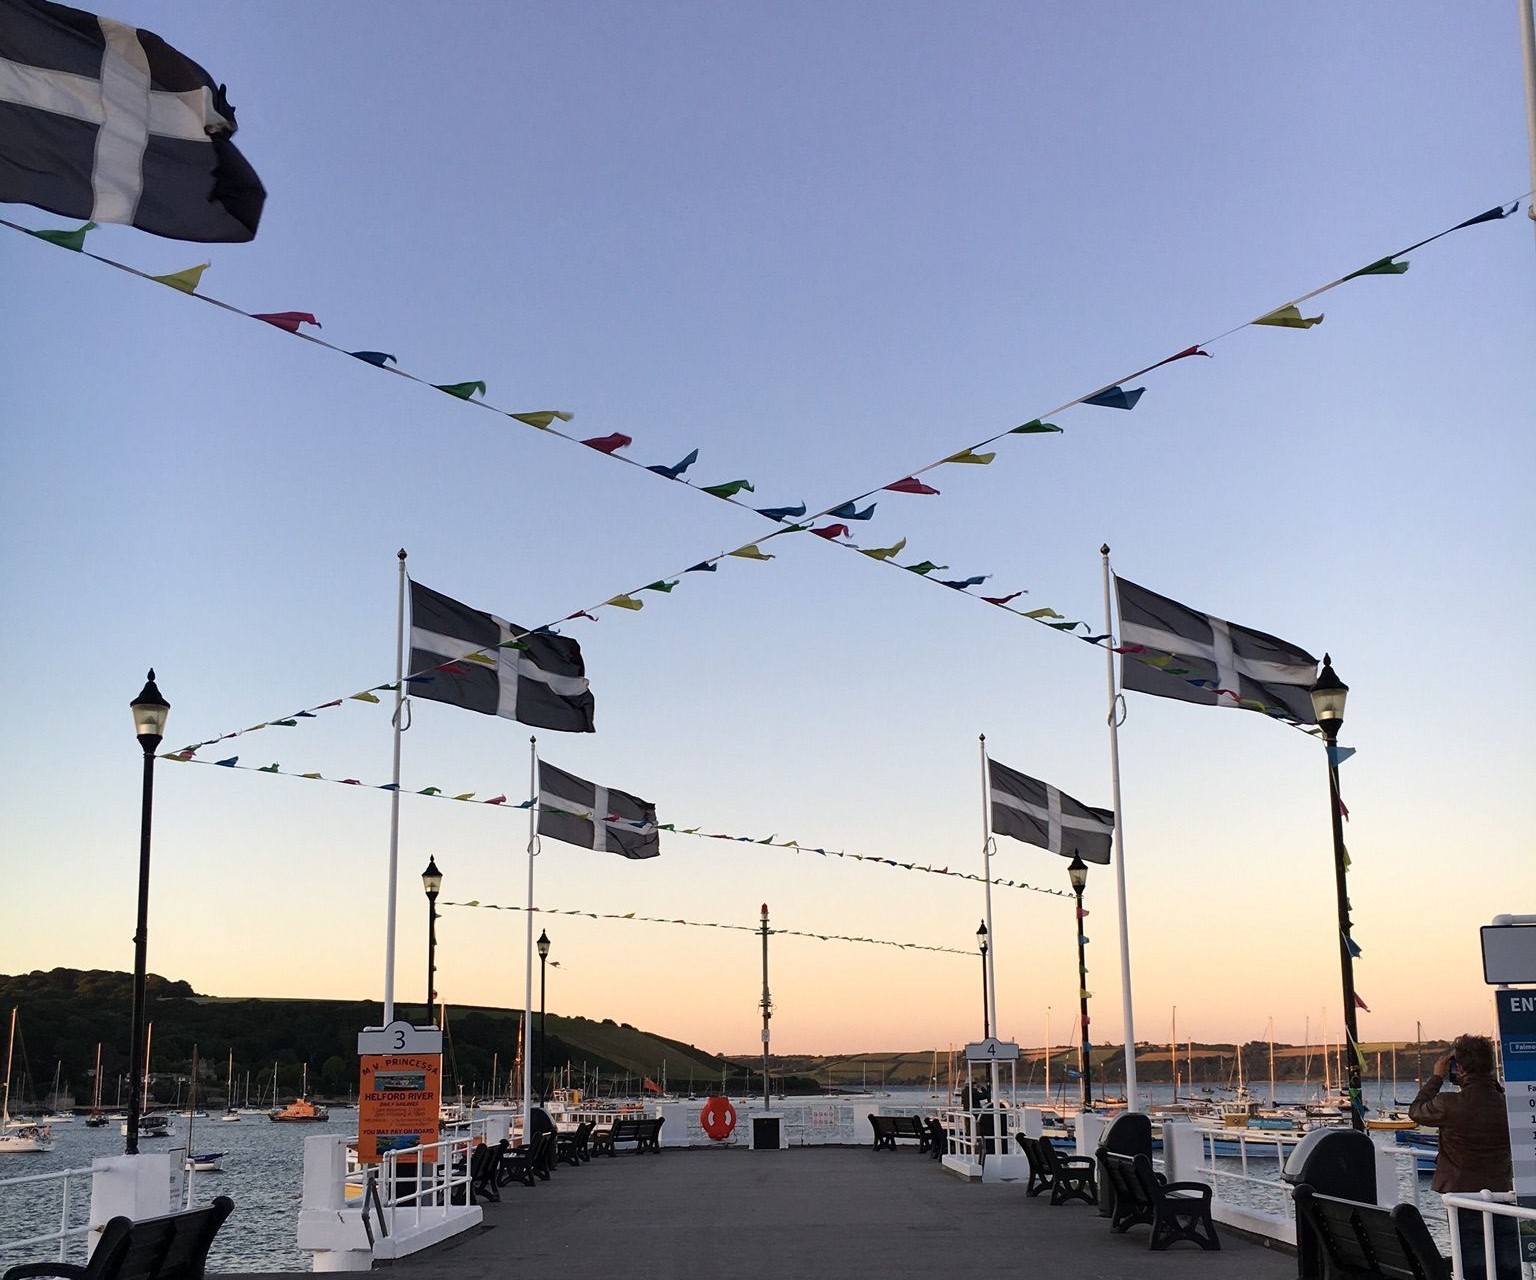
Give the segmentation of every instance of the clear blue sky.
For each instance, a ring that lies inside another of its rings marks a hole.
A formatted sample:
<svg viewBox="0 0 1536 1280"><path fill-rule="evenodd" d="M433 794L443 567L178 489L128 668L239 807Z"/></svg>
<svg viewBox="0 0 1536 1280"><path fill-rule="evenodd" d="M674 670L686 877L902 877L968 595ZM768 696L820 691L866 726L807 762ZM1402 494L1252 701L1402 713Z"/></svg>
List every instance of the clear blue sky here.
<svg viewBox="0 0 1536 1280"><path fill-rule="evenodd" d="M637 461L670 464L698 447L697 482L751 478L761 505L837 503L1012 426L1529 189L1514 4L1178 5L540 3L172 6L117 0L107 12L156 31L230 85L243 148L271 192L255 243L203 248L105 226L87 247L151 273L212 261L201 290L249 311L312 310L338 345L387 351L431 383L483 379L503 410L570 409L579 435L631 434ZM5 231L0 639L11 663L0 835L10 879L0 969L131 966L140 764L126 706L152 664L172 705L170 748L380 684L393 674L396 548L427 585L525 624L546 623L761 536L753 515L17 233ZM886 494L860 542L906 549L1070 616L1101 620L1100 543L1122 574L1193 606L1330 653L1351 687L1344 776L1366 1040L1488 1026L1475 929L1498 911L1532 911L1531 589L1536 241L1522 212L1415 252L1407 275L1356 280L1316 302L1327 321L1310 331L1248 328L1148 378L1137 410L1071 409L1060 435L1009 437L991 467L940 468L937 499ZM980 871L979 733L999 759L1097 805L1110 803L1103 661L1097 650L802 535L592 623L577 623L598 707L596 736L542 735L551 763L655 800L665 822ZM1325 770L1315 742L1262 718L1131 696L1121 739L1137 1037L1230 1038L1338 1033L1339 1001ZM163 762L158 783L149 967L211 993L382 997L388 807L382 792ZM781 927L971 949L982 898L974 883L759 847L674 837L646 864L546 843L536 898L542 906L753 925L764 899ZM756 1049L757 940L715 930L555 916L551 1009L633 1022L721 1051ZM980 1034L975 957L786 938L774 943L775 1046L829 1052L960 1043ZM449 901L523 902L526 814L408 797L403 803L397 998L421 999L426 918L416 873L435 855ZM1068 1041L1075 997L1072 919L1060 898L997 892L1000 1029L1024 1042ZM404 746L406 786L526 795L527 729L422 702ZM387 782L388 710L352 702L297 729L270 729L228 745L243 763ZM440 928L440 990L449 1004L522 1002L522 917L450 906ZM1122 1035L1112 874L1089 881L1094 1038ZM995 874L1066 888L1060 860L1004 841ZM3 214L34 228L65 222L13 205Z"/></svg>

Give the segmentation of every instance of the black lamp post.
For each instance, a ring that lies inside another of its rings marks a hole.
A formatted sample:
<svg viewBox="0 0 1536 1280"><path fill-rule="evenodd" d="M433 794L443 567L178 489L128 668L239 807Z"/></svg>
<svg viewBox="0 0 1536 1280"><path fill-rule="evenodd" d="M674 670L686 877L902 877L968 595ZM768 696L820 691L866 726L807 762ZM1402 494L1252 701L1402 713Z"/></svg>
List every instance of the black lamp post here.
<svg viewBox="0 0 1536 1280"><path fill-rule="evenodd" d="M988 932L985 920L982 920L976 934L981 957L984 1027L984 1039L990 1038L989 989L987 964L988 944Z"/></svg>
<svg viewBox="0 0 1536 1280"><path fill-rule="evenodd" d="M147 951L147 926L153 795L153 771L155 752L163 739L169 706L156 686L154 672L151 668L144 688L131 703L135 732L143 752L143 768L139 870L131 1024L130 1094L127 1114L126 1155L137 1155L144 1066L143 1056Z"/></svg>
<svg viewBox="0 0 1536 1280"><path fill-rule="evenodd" d="M427 1024L433 1025L436 1004L435 981L435 923L439 916L434 907L442 886L443 876L437 866L434 857L429 858L429 864L422 874L422 882L429 905L429 924L427 957L428 973L426 990L427 994Z"/></svg>
<svg viewBox="0 0 1536 1280"><path fill-rule="evenodd" d="M540 1018L536 1059L536 1065L540 1081L540 1101L542 1105L547 1099L547 1091L544 1070L546 1023L546 964L551 945L546 931L542 929L536 945L540 960Z"/></svg>
<svg viewBox="0 0 1536 1280"><path fill-rule="evenodd" d="M1076 900L1077 945L1079 980L1082 1075L1082 1110L1092 1110L1090 1022L1088 1008L1087 972L1084 948L1087 940L1084 930L1083 895L1087 880L1088 870L1075 849L1073 859L1068 868L1069 877Z"/></svg>
<svg viewBox="0 0 1536 1280"><path fill-rule="evenodd" d="M1347 886L1346 859L1338 778L1337 736L1343 721L1348 689L1332 669L1330 656L1325 654L1322 669L1310 692L1316 719L1325 736L1334 856L1344 1023L1348 1050L1347 1081L1352 1128L1364 1132L1364 1108L1361 1085L1356 1011L1357 1003L1353 974L1353 955Z"/></svg>

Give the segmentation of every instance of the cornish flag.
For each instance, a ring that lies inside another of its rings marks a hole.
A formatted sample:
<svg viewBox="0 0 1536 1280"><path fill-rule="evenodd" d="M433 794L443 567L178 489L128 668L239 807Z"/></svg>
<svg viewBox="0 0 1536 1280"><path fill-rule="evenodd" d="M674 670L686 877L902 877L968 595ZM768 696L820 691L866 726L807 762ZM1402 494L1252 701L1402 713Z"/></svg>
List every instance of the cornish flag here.
<svg viewBox="0 0 1536 1280"><path fill-rule="evenodd" d="M230 139L237 126L223 89L204 69L152 33L47 0L0 0L0 201L30 204L64 216L130 225L167 238L203 242L240 242L254 238L266 195L260 179Z"/></svg>
<svg viewBox="0 0 1536 1280"><path fill-rule="evenodd" d="M1202 704L1263 711L1307 724L1316 723L1309 691L1317 676L1317 660L1303 649L1279 638L1203 614L1117 576L1116 583L1120 622L1121 686L1125 689Z"/></svg>
<svg viewBox="0 0 1536 1280"><path fill-rule="evenodd" d="M471 608L413 581L411 586L411 694L557 731L594 732L594 701L589 689L579 645L574 640L544 633L529 633L497 617Z"/></svg>
<svg viewBox="0 0 1536 1280"><path fill-rule="evenodd" d="M614 853L633 860L657 857L660 851L655 805L617 789L598 786L540 761L537 833L576 846Z"/></svg>
<svg viewBox="0 0 1536 1280"><path fill-rule="evenodd" d="M991 826L994 833L1005 835L1067 857L1078 854L1087 862L1106 864L1110 863L1114 823L1113 812L1084 805L1051 785L1018 772L988 758L991 804Z"/></svg>

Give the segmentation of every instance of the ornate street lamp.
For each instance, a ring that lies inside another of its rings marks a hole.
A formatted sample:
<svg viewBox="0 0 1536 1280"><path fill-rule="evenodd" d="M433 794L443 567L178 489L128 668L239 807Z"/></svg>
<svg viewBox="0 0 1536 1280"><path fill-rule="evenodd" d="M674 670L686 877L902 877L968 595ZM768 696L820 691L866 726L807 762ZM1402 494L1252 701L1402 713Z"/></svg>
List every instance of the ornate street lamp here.
<svg viewBox="0 0 1536 1280"><path fill-rule="evenodd" d="M137 1155L143 1089L148 906L155 751L163 740L169 705L155 685L155 672L150 668L145 686L131 703L135 733L143 751L143 768L139 870L131 1017L130 1084L125 1154Z"/></svg>
<svg viewBox="0 0 1536 1280"><path fill-rule="evenodd" d="M428 969L427 988L427 1024L433 1025L436 1003L435 980L435 922L439 918L434 905L442 888L443 876L435 862L435 857L431 857L421 877L429 908L429 923L427 961Z"/></svg>
<svg viewBox="0 0 1536 1280"><path fill-rule="evenodd" d="M982 985L984 1028L984 1039L990 1038L991 1032L989 1010L988 972L987 968L988 932L985 920L982 920L976 934L982 965Z"/></svg>
<svg viewBox="0 0 1536 1280"><path fill-rule="evenodd" d="M542 928L536 946L540 961L540 1019L536 1059L536 1068L540 1081L540 1100L542 1105L547 1099L547 1082L544 1075L545 1042L546 1030L546 963L552 942Z"/></svg>
<svg viewBox="0 0 1536 1280"><path fill-rule="evenodd" d="M1082 1109L1086 1111L1092 1108L1090 1021L1088 1007L1087 973L1084 947L1088 940L1084 931L1083 895L1087 880L1088 869L1075 849L1073 859L1068 868L1069 878L1076 900L1077 945L1079 982L1081 1045Z"/></svg>
<svg viewBox="0 0 1536 1280"><path fill-rule="evenodd" d="M1310 692L1317 723L1325 735L1335 872L1344 1021L1348 1048L1347 1081L1352 1127L1364 1132L1364 1106L1361 1086L1356 1009L1357 1003L1353 974L1353 951L1347 886L1346 859L1338 778L1337 736L1342 724L1349 689L1334 672L1329 654L1325 654L1321 671Z"/></svg>

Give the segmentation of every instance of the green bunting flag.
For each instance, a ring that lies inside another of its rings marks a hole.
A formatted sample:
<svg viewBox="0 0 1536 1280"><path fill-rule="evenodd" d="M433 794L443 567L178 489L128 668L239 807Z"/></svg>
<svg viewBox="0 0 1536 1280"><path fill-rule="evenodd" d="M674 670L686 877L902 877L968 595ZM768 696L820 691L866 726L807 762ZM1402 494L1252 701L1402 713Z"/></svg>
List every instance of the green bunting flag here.
<svg viewBox="0 0 1536 1280"><path fill-rule="evenodd" d="M1035 419L1012 429L1008 434L1058 433L1062 433L1063 429L1057 425L1043 422L1039 419Z"/></svg>
<svg viewBox="0 0 1536 1280"><path fill-rule="evenodd" d="M921 575L926 575L934 571L947 570L949 566L938 565L928 560L925 560L916 564L905 566L900 566L911 572Z"/></svg>
<svg viewBox="0 0 1536 1280"><path fill-rule="evenodd" d="M710 495L726 499L731 498L743 491L750 492L755 492L754 486L744 478L710 486L701 487L701 491Z"/></svg>
<svg viewBox="0 0 1536 1280"><path fill-rule="evenodd" d="M32 230L29 234L60 247L77 252L82 251L86 234L98 226L94 221L89 221L74 230Z"/></svg>
<svg viewBox="0 0 1536 1280"><path fill-rule="evenodd" d="M1407 261L1399 262L1395 261L1390 257L1380 259L1366 267L1360 269L1343 278L1345 281L1369 275L1399 275L1407 272L1410 265Z"/></svg>
<svg viewBox="0 0 1536 1280"><path fill-rule="evenodd" d="M661 580L649 584L641 589L655 591L670 594L673 589L679 584L678 580L668 581Z"/></svg>
<svg viewBox="0 0 1536 1280"><path fill-rule="evenodd" d="M434 388L461 399L469 400L477 393L483 396L486 392L487 388L485 381L470 381L454 384L432 384Z"/></svg>

